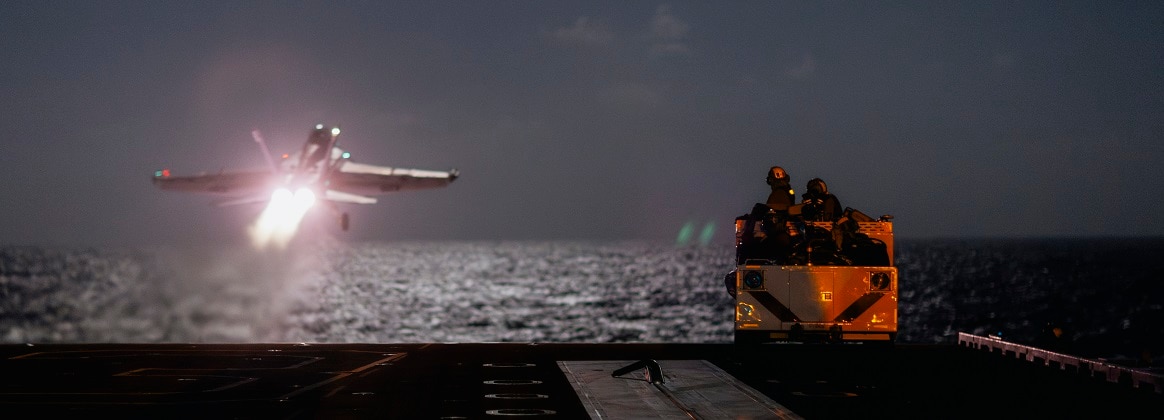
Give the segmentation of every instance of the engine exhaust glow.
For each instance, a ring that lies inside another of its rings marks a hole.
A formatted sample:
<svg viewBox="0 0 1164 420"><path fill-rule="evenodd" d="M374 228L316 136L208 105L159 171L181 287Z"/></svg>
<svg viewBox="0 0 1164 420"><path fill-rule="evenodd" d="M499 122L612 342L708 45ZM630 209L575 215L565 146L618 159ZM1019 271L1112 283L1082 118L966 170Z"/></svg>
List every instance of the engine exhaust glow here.
<svg viewBox="0 0 1164 420"><path fill-rule="evenodd" d="M300 188L293 194L287 188L279 188L274 192L268 205L258 218L249 228L253 245L260 250L272 246L284 249L294 236L305 214L315 202L314 192L306 188Z"/></svg>

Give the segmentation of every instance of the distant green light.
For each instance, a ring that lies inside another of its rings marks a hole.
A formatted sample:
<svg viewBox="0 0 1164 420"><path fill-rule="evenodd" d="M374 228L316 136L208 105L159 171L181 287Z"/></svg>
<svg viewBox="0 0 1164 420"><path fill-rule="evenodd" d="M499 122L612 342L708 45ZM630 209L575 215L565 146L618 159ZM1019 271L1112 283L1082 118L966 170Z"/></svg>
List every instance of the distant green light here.
<svg viewBox="0 0 1164 420"><path fill-rule="evenodd" d="M715 226L713 221L709 221L703 228L700 234L700 238L699 238L701 246L706 246L710 243L714 236L715 230Z"/></svg>
<svg viewBox="0 0 1164 420"><path fill-rule="evenodd" d="M686 246L691 240L694 234L695 227L693 222L687 221L682 227L679 232L676 242L677 246Z"/></svg>
<svg viewBox="0 0 1164 420"><path fill-rule="evenodd" d="M345 152L342 154L342 158L344 159L348 159L352 156L351 155L349 152Z"/></svg>
<svg viewBox="0 0 1164 420"><path fill-rule="evenodd" d="M155 177L161 177L162 175L162 171L160 170L156 171L155 172Z"/></svg>

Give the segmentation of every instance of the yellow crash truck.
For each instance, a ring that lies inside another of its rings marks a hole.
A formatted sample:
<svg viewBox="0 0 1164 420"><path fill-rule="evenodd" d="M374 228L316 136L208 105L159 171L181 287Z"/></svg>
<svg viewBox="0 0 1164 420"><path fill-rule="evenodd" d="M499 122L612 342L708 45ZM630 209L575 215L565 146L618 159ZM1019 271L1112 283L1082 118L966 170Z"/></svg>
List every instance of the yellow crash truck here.
<svg viewBox="0 0 1164 420"><path fill-rule="evenodd" d="M755 344L771 342L894 343L898 326L898 271L894 265L892 217L887 215L875 220L853 209L848 209L837 222L809 222L787 215L771 217L742 216L736 220L736 267L724 279L728 292L735 298L735 343L740 344Z"/></svg>

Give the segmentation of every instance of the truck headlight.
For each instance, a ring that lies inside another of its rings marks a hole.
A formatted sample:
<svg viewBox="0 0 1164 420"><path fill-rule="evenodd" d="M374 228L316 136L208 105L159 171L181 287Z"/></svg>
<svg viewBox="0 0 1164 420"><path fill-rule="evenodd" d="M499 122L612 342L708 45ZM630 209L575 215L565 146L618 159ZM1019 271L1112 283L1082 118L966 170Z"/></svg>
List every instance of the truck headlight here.
<svg viewBox="0 0 1164 420"><path fill-rule="evenodd" d="M744 273L743 282L743 286L750 289L758 289L763 287L763 276L761 272L757 271L749 271Z"/></svg>
<svg viewBox="0 0 1164 420"><path fill-rule="evenodd" d="M891 291L892 283L890 274L886 272L871 272L869 286L871 291Z"/></svg>

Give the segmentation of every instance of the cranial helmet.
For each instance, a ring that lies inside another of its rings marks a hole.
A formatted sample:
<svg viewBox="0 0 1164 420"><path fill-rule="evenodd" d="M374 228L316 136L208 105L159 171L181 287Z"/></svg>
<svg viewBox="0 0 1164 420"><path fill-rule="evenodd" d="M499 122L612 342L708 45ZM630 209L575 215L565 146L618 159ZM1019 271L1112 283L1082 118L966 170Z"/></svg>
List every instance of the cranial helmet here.
<svg viewBox="0 0 1164 420"><path fill-rule="evenodd" d="M777 181L783 181L783 183L788 183L789 177L782 167L776 166L772 166L768 172L767 177L767 183L770 185Z"/></svg>
<svg viewBox="0 0 1164 420"><path fill-rule="evenodd" d="M809 192L819 194L827 194L827 186L823 180L819 178L814 178L807 182L806 188Z"/></svg>

